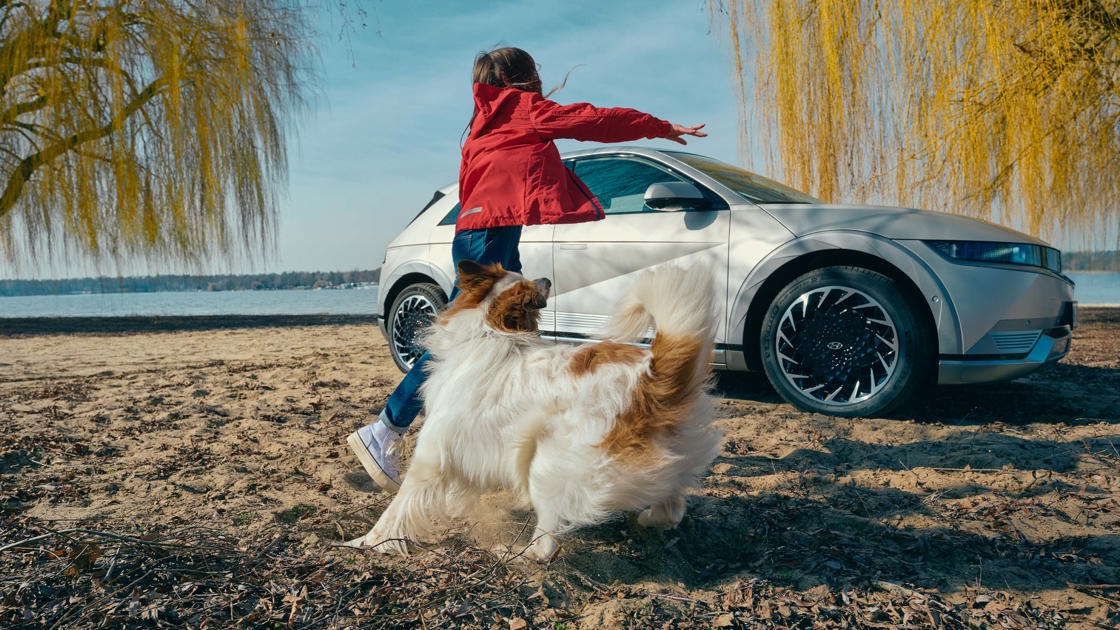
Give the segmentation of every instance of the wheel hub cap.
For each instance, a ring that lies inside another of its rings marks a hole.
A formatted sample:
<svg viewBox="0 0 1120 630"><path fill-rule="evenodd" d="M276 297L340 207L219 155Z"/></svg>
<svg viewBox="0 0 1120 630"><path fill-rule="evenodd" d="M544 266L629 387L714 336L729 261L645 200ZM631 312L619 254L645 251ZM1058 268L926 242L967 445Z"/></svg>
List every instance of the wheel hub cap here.
<svg viewBox="0 0 1120 630"><path fill-rule="evenodd" d="M779 366L785 378L804 395L825 404L841 407L868 399L884 387L895 370L898 357L898 335L894 323L881 304L869 295L848 287L830 286L812 290L802 295L783 313L775 342Z"/></svg>

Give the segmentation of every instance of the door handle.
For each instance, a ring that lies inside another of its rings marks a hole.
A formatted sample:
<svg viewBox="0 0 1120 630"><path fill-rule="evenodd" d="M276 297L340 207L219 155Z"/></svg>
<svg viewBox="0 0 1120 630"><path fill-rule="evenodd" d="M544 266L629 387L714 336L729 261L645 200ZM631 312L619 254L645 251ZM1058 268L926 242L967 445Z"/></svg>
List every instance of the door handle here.
<svg viewBox="0 0 1120 630"><path fill-rule="evenodd" d="M568 243L566 244L558 244L559 249L564 250L587 250L587 243Z"/></svg>

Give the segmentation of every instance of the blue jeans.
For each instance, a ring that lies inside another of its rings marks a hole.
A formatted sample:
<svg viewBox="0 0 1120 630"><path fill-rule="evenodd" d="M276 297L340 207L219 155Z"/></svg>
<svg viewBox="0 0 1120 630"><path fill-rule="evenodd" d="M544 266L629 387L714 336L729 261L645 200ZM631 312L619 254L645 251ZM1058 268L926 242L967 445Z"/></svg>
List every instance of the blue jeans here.
<svg viewBox="0 0 1120 630"><path fill-rule="evenodd" d="M505 269L516 272L522 271L518 247L522 226L511 226L458 232L453 239L452 254L455 268L463 260L471 260L484 264L500 263ZM419 395L419 389L428 376L426 366L430 359L430 354L426 352L420 356L388 399L382 413L388 421L389 427L401 434L409 427L422 409L423 403ZM453 300L458 292L457 282L449 298Z"/></svg>

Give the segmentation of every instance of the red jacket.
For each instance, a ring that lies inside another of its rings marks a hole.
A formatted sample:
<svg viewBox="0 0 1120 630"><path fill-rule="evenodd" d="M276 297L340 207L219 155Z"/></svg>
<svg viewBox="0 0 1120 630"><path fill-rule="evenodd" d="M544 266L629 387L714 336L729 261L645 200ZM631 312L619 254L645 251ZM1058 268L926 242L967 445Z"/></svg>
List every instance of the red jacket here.
<svg viewBox="0 0 1120 630"><path fill-rule="evenodd" d="M666 137L671 129L671 123L632 109L622 108L598 108L586 103L560 105L536 93L475 83L474 96L477 113L462 151L459 196L461 206L456 231L505 226L584 222L603 218L603 209L584 184L563 164L553 140L563 138L587 141L616 142Z"/></svg>

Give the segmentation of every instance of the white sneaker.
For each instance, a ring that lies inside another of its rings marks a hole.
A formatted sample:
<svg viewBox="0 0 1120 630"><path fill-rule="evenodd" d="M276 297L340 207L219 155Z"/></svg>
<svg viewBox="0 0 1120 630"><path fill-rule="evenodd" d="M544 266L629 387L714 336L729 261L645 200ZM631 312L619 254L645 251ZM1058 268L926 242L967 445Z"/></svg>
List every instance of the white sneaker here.
<svg viewBox="0 0 1120 630"><path fill-rule="evenodd" d="M347 437L347 442L363 466L366 472L377 485L389 492L396 492L400 486L400 464L397 446L400 435L388 428L382 418L374 423L362 427Z"/></svg>

